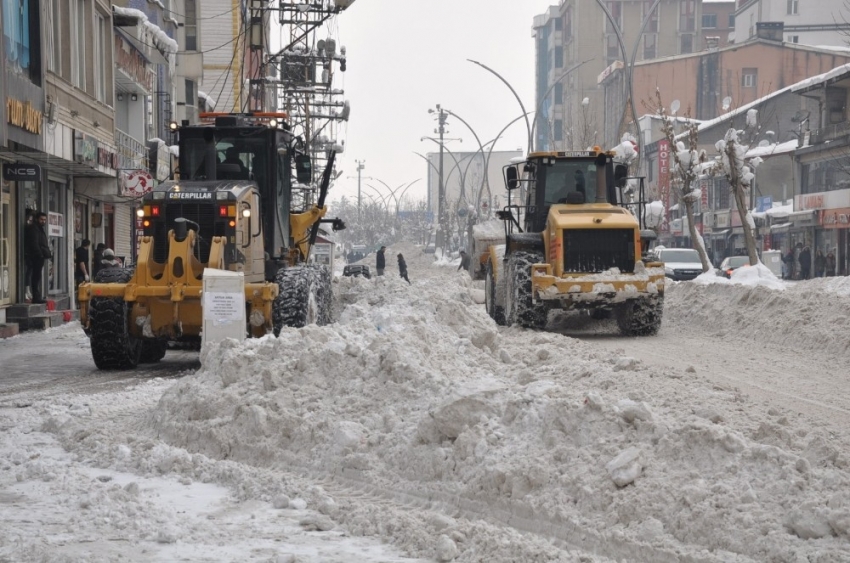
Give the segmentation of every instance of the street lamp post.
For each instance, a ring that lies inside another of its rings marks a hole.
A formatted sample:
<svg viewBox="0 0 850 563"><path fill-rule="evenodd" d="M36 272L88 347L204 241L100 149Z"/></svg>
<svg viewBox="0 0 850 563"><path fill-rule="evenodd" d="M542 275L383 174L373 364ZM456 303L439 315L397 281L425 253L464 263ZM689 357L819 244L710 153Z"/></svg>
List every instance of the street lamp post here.
<svg viewBox="0 0 850 563"><path fill-rule="evenodd" d="M361 172L365 167L365 161L361 160L356 160L358 177L358 223L361 218Z"/></svg>
<svg viewBox="0 0 850 563"><path fill-rule="evenodd" d="M449 110L444 110L450 115L454 116L459 120L470 130L477 142L483 159L485 158L484 147L481 142L480 139L474 129L460 116ZM484 168L481 186L479 193L483 192L485 185L489 188L488 173L488 169L486 159L484 160Z"/></svg>
<svg viewBox="0 0 850 563"><path fill-rule="evenodd" d="M437 113L438 128L434 130L440 135L440 151L439 162L438 185L438 213L440 229L437 238L437 246L441 246L443 236L446 218L445 213L445 188L443 180L443 141L446 131L445 126L447 113L441 108L440 104L436 104L436 112L433 108L428 110L429 113Z"/></svg>
<svg viewBox="0 0 850 563"><path fill-rule="evenodd" d="M446 147L444 143L432 137L420 137L420 141L429 140L440 145L441 153L444 151L449 154L449 155L455 163L455 165L446 176L443 182L443 199L445 200L446 192L451 174L456 168L461 179L461 192L463 193L465 189L465 174L460 167L460 161L467 157L464 157L459 160L451 150ZM445 139L445 141L457 140L462 142L462 139Z"/></svg>
<svg viewBox="0 0 850 563"><path fill-rule="evenodd" d="M528 153L532 151L533 144L531 124L528 118L529 112L527 112L521 99L515 90L507 80L494 70L479 62L468 58L467 60L481 67L495 75L498 78L509 88L518 102L522 110L522 114L525 118L528 137Z"/></svg>

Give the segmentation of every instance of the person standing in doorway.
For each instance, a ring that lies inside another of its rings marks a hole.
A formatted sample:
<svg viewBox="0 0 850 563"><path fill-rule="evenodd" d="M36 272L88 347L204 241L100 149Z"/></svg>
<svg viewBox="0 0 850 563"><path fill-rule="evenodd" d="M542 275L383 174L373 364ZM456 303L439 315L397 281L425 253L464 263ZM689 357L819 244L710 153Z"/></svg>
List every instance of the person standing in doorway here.
<svg viewBox="0 0 850 563"><path fill-rule="evenodd" d="M400 276L402 278L410 284L411 283L408 277L407 266L404 258L402 253L398 253L397 257Z"/></svg>
<svg viewBox="0 0 850 563"><path fill-rule="evenodd" d="M90 280L89 270L89 250L91 242L89 239L84 239L81 243L81 245L75 249L75 256L74 260L75 266L74 276L75 282L75 292L81 283L86 282Z"/></svg>
<svg viewBox="0 0 850 563"><path fill-rule="evenodd" d="M385 268L385 253L386 247L382 245L379 250L376 254L376 268L378 276L383 276Z"/></svg>
<svg viewBox="0 0 850 563"><path fill-rule="evenodd" d="M91 279L94 280L97 273L102 267L103 253L107 246L103 243L98 243L95 248L92 262L91 275Z"/></svg>
<svg viewBox="0 0 850 563"><path fill-rule="evenodd" d="M800 252L798 257L800 265L800 279L804 280L809 279L810 275L811 265L811 254L810 249L807 244Z"/></svg>
<svg viewBox="0 0 850 563"><path fill-rule="evenodd" d="M826 256L825 267L825 276L830 277L835 276L836 270L836 262L835 255L833 251L829 251Z"/></svg>
<svg viewBox="0 0 850 563"><path fill-rule="evenodd" d="M24 250L26 265L30 270L29 285L32 297L31 302L35 304L41 304L46 303L41 292L42 277L45 261L53 258L47 235L44 228L47 223L47 214L43 212L36 212L32 223L25 227Z"/></svg>
<svg viewBox="0 0 850 563"><path fill-rule="evenodd" d="M821 249L817 249L816 254L814 261L814 269L815 277L823 277L825 273L826 263L826 259L824 254Z"/></svg>

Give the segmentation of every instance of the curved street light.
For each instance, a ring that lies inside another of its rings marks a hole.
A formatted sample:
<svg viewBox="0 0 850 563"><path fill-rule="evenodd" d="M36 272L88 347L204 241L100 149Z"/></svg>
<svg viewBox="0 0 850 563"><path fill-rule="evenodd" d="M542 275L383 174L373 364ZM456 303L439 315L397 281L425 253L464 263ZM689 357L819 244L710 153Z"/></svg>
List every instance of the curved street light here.
<svg viewBox="0 0 850 563"><path fill-rule="evenodd" d="M532 152L533 144L531 125L528 119L528 113L521 99L515 90L508 81L495 71L494 70L479 62L468 58L467 60L479 66L492 73L504 83L511 91L521 107L522 113L525 118L528 137L528 153Z"/></svg>
<svg viewBox="0 0 850 563"><path fill-rule="evenodd" d="M471 132L476 140L483 159L484 157L484 148L477 134L467 121L457 114L448 109L444 109L445 112L461 121ZM485 184L489 187L487 165L485 160L484 167L484 171L482 179L482 183L480 191L483 191Z"/></svg>
<svg viewBox="0 0 850 563"><path fill-rule="evenodd" d="M635 105L634 90L632 75L634 63L641 38L652 14L661 0L654 0L654 2L647 12L645 16L635 42L629 64L626 69L626 84L629 91L628 96L629 104L635 129L638 146L638 172L643 167L643 147ZM620 48L624 62L627 58L627 54L625 44L618 24L602 0L595 0L602 10L614 29ZM625 107L624 109L621 124L625 117Z"/></svg>
<svg viewBox="0 0 850 563"><path fill-rule="evenodd" d="M425 136L420 138L420 141L426 140L426 139L436 143L442 148L442 150L446 151L455 163L455 168L458 168L459 172L461 176L461 193L463 193L465 189L465 179L464 175L460 171L460 162L452 151L446 147L444 143L432 137ZM443 183L444 187L451 175L451 170Z"/></svg>
<svg viewBox="0 0 850 563"><path fill-rule="evenodd" d="M509 127L521 119L528 116L528 112L515 118L505 125L493 141L493 144L491 145L487 155L486 161L488 164L492 152L496 142L506 131ZM480 209L480 204L481 196L484 194L480 192L478 195L476 209Z"/></svg>

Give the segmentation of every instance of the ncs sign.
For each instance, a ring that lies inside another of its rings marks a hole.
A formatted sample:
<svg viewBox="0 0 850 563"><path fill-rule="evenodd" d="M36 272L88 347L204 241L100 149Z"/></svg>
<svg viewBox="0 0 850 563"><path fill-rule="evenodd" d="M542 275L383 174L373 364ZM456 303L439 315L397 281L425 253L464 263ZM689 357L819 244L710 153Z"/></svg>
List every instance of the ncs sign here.
<svg viewBox="0 0 850 563"><path fill-rule="evenodd" d="M11 163L3 164L2 171L3 179L10 181L39 181L41 176L41 171L40 166L31 164Z"/></svg>

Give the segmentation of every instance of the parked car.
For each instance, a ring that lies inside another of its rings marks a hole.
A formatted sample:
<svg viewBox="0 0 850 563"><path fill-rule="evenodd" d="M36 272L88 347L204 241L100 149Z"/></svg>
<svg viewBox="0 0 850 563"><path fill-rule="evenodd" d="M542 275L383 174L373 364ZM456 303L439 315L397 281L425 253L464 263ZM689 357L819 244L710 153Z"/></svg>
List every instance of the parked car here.
<svg viewBox="0 0 850 563"><path fill-rule="evenodd" d="M750 265L748 256L729 256L723 260L718 271L718 274L727 278L731 278L732 272L741 267L749 266Z"/></svg>
<svg viewBox="0 0 850 563"><path fill-rule="evenodd" d="M343 276L349 277L353 277L362 276L366 278L371 278L369 266L365 265L360 265L356 264L354 265L348 265L344 266L343 272Z"/></svg>
<svg viewBox="0 0 850 563"><path fill-rule="evenodd" d="M676 281L691 280L703 273L703 267L697 250L689 248L657 248L651 252L654 258L664 263L666 277Z"/></svg>

